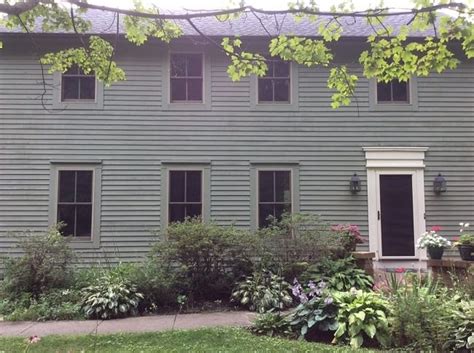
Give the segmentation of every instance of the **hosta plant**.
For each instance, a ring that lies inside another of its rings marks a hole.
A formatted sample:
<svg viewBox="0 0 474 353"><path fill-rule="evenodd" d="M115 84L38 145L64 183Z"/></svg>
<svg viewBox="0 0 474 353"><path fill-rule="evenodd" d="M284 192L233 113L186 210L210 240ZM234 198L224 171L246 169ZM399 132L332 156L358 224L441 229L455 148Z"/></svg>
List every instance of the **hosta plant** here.
<svg viewBox="0 0 474 353"><path fill-rule="evenodd" d="M110 274L103 275L96 285L90 286L83 289L84 299L82 308L87 317L92 318L109 319L129 316L137 314L137 308L140 302L143 298L142 294L136 291L136 287L127 280Z"/></svg>
<svg viewBox="0 0 474 353"><path fill-rule="evenodd" d="M333 342L335 343L348 341L353 348L357 348L361 347L367 338L376 340L383 346L388 343L389 333L388 321L387 317L389 313L389 302L376 293L372 292L365 292L354 289L348 292L339 292L333 293L334 300L339 309L337 317L338 326Z"/></svg>
<svg viewBox="0 0 474 353"><path fill-rule="evenodd" d="M310 282L306 290L295 280L292 290L293 295L301 302L292 312L289 316L291 326L293 330L298 331L300 338L304 338L308 334L313 335L318 332L336 331L338 324L336 320L338 309L331 295L325 289L325 283L321 282L317 284Z"/></svg>
<svg viewBox="0 0 474 353"><path fill-rule="evenodd" d="M284 315L279 312L271 312L264 313L257 316L253 324L250 329L254 333L260 335L266 335L272 337L277 336L281 336L288 337L293 335L288 318Z"/></svg>
<svg viewBox="0 0 474 353"><path fill-rule="evenodd" d="M272 309L280 310L284 309L292 304L293 300L289 292L290 286L283 278L265 270L263 271L256 272L250 276L247 276L243 281L238 284L232 294L232 300L239 302L242 306L247 307L251 310L263 313Z"/></svg>

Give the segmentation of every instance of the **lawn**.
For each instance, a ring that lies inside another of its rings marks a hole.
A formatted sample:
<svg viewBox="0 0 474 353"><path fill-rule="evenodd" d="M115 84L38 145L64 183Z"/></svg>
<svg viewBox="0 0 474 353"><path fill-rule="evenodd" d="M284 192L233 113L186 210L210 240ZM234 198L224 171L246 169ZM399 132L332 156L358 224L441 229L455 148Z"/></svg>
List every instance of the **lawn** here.
<svg viewBox="0 0 474 353"><path fill-rule="evenodd" d="M100 335L72 336L44 336L39 343L32 344L29 348L28 352L84 353L93 352L107 353L128 352L176 352L192 353L197 352L234 352L238 353L247 352L339 352L373 352L365 349L353 350L347 347L338 347L327 345L307 342L257 336L253 335L244 329L228 328L207 329L180 331L172 331L153 333ZM0 337L0 353L25 352L25 338L5 338Z"/></svg>

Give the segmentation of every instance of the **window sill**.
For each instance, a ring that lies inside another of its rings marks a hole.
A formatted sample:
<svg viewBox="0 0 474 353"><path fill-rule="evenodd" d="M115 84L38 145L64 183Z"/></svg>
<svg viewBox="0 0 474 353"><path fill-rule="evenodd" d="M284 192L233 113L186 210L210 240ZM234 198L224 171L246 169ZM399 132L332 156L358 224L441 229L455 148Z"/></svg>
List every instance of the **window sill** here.
<svg viewBox="0 0 474 353"><path fill-rule="evenodd" d="M181 103L170 103L164 104L163 109L163 110L178 111L196 111L194 110L202 111L211 110L211 104L206 102L200 103L191 102L187 103L183 102Z"/></svg>
<svg viewBox="0 0 474 353"><path fill-rule="evenodd" d="M98 249L100 246L97 235L96 236L91 239L92 238L66 238L67 243L71 246L72 249Z"/></svg>
<svg viewBox="0 0 474 353"><path fill-rule="evenodd" d="M417 105L413 104L402 104L392 103L388 103L386 104L374 104L370 106L369 110L372 111L415 111L418 109Z"/></svg>

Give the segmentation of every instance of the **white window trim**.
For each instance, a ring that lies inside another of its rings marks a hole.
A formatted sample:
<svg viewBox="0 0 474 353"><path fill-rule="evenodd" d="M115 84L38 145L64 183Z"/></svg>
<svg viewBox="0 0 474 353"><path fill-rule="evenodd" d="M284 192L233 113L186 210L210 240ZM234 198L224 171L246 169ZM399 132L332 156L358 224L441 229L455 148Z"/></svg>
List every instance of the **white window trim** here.
<svg viewBox="0 0 474 353"><path fill-rule="evenodd" d="M414 233L415 241L426 230L425 217L424 174L424 162L425 152L429 149L426 147L365 147L367 174L368 212L369 238L369 250L375 253L377 260L405 259L416 260L426 260L426 251L415 248L415 256L382 256L381 228L381 222L378 220L377 213L380 209L379 174L407 174L412 175L413 209Z"/></svg>
<svg viewBox="0 0 474 353"><path fill-rule="evenodd" d="M197 163L190 162L186 163L180 162L175 163L171 162L163 162L161 173L161 223L161 233L164 234L164 232L168 226L169 222L168 220L169 216L169 196L170 192L169 187L169 179L170 171L182 170L185 171L201 171L202 173L201 183L202 183L201 189L202 215L202 221L207 223L210 219L210 170L211 166L210 163L195 162Z"/></svg>
<svg viewBox="0 0 474 353"><path fill-rule="evenodd" d="M251 229L255 230L258 229L259 211L259 194L258 190L259 180L259 171L289 171L291 180L291 214L298 213L300 209L299 202L300 204L299 187L299 164L295 163L272 163L274 162L266 163L259 162L251 164L251 193L252 197L250 210L251 214Z"/></svg>
<svg viewBox="0 0 474 353"><path fill-rule="evenodd" d="M409 102L390 102L378 103L377 98L377 80L374 78L369 79L369 109L372 111L414 111L418 109L418 81L416 76L412 76L409 80Z"/></svg>
<svg viewBox="0 0 474 353"><path fill-rule="evenodd" d="M299 83L298 64L293 62L289 62L290 66L290 102L264 102L260 103L258 99L258 78L255 74L250 77L250 106L253 110L272 111L278 110L279 111L294 111L298 110L299 102Z"/></svg>
<svg viewBox="0 0 474 353"><path fill-rule="evenodd" d="M199 48L176 47L169 50L164 57L162 87L162 105L164 110L211 110L211 56L205 51ZM203 102L171 102L171 86L170 82L171 78L171 54L201 54L203 59L202 78L203 76Z"/></svg>
<svg viewBox="0 0 474 353"><path fill-rule="evenodd" d="M92 213L91 238L87 239L74 237L67 237L68 241L72 248L83 249L100 247L100 226L101 204L101 177L102 167L100 162L60 162L52 161L51 164L50 187L50 193L49 222L51 226L57 224L58 197L59 183L59 172L66 170L89 171L93 171L92 204Z"/></svg>
<svg viewBox="0 0 474 353"><path fill-rule="evenodd" d="M58 109L64 110L68 109L87 110L102 110L104 106L103 99L104 92L104 87L103 83L96 78L95 89L95 100L70 100L62 101L62 72L54 72L53 77L53 99L52 103L53 109Z"/></svg>

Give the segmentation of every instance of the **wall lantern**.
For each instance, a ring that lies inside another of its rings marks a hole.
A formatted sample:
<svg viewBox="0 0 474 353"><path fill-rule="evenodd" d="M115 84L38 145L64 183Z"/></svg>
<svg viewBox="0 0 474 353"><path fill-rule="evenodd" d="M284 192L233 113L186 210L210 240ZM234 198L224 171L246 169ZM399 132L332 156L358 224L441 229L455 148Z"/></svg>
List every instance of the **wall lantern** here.
<svg viewBox="0 0 474 353"><path fill-rule="evenodd" d="M350 181L350 191L354 194L359 193L357 192L361 191L361 182L359 176L356 174L358 173L354 173Z"/></svg>
<svg viewBox="0 0 474 353"><path fill-rule="evenodd" d="M439 173L438 176L436 176L433 182L433 189L436 194L439 194L447 191L447 182L445 178L443 177L441 173Z"/></svg>

